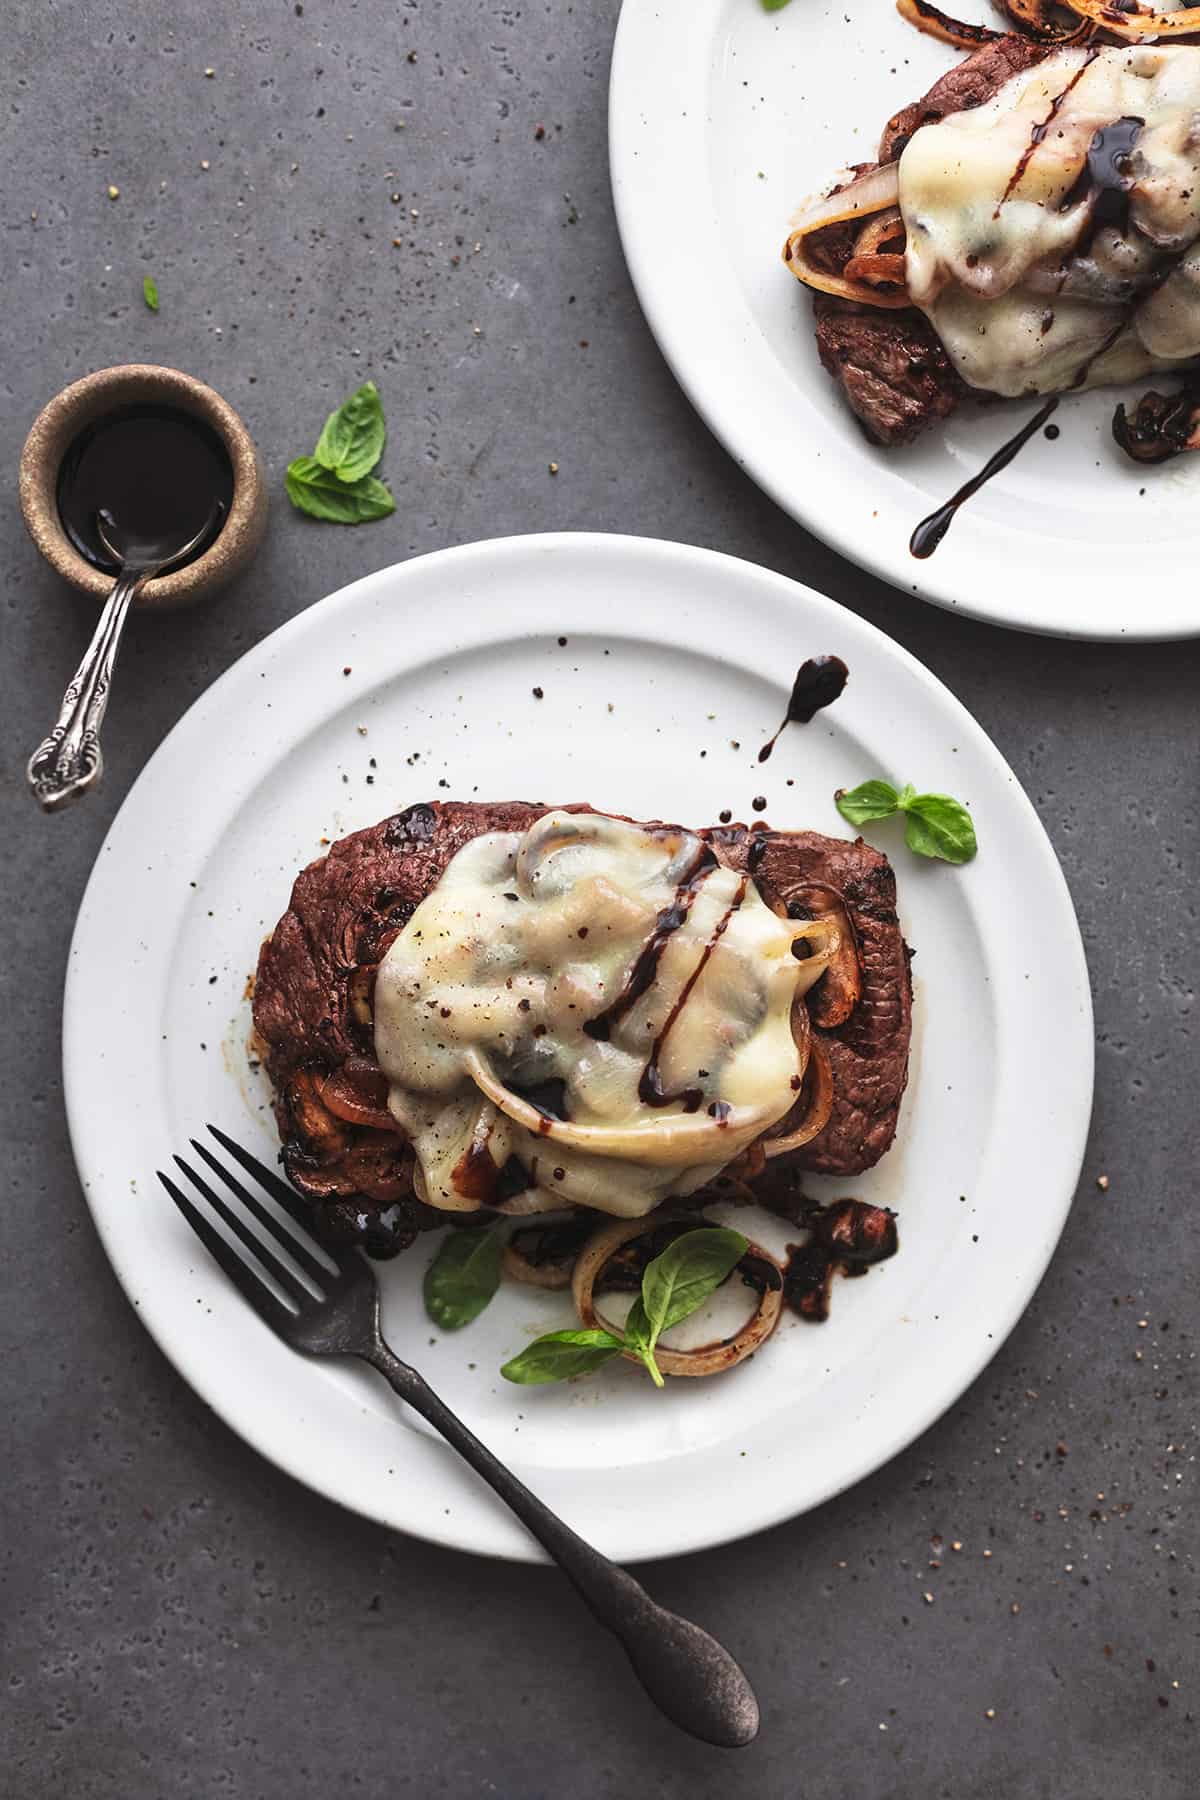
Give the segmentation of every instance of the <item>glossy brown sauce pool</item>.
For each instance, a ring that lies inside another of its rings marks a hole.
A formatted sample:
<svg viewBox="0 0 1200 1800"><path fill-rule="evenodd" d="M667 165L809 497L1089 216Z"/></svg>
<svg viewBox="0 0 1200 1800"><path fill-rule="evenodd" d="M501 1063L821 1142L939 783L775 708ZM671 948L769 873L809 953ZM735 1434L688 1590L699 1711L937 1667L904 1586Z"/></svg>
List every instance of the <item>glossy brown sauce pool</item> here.
<svg viewBox="0 0 1200 1800"><path fill-rule="evenodd" d="M117 521L123 540L180 546L201 531L216 505L222 523L232 502L234 479L229 457L215 432L199 419L177 409L144 405L117 410L90 425L72 442L63 459L57 481L57 506L64 529L77 551L96 568L115 573L118 566L100 541L96 527L97 513L103 509ZM215 531L198 546L191 560L206 550Z"/></svg>
<svg viewBox="0 0 1200 1800"><path fill-rule="evenodd" d="M837 655L821 655L806 660L797 672L785 716L772 738L760 748L757 760L761 763L769 759L778 739L789 723L809 724L819 711L836 701L844 690L849 674L847 665Z"/></svg>
<svg viewBox="0 0 1200 1800"><path fill-rule="evenodd" d="M1059 396L1052 396L1025 425L992 456L980 471L961 486L950 499L920 522L910 537L910 551L914 557L923 559L932 555L944 537L960 507L995 475L1009 465L1025 444L1048 420L1059 404Z"/></svg>

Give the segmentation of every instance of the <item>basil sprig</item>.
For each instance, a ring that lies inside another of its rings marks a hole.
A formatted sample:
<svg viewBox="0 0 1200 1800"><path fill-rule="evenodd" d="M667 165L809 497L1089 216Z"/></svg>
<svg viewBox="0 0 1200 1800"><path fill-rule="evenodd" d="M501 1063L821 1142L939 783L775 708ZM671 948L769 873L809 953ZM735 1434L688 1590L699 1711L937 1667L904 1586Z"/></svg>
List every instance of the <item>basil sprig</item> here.
<svg viewBox="0 0 1200 1800"><path fill-rule="evenodd" d="M147 274L143 277L142 288L144 302L148 309L155 312L159 312L159 292L156 280L152 275Z"/></svg>
<svg viewBox="0 0 1200 1800"><path fill-rule="evenodd" d="M457 1330L473 1321L489 1303L499 1287L504 1238L502 1225L485 1229L465 1228L448 1232L426 1272L423 1287L424 1303L429 1316L442 1330Z"/></svg>
<svg viewBox="0 0 1200 1800"><path fill-rule="evenodd" d="M726 1227L702 1227L682 1233L645 1267L641 1289L620 1333L601 1329L556 1331L539 1338L500 1368L504 1378L519 1384L540 1384L589 1373L623 1351L632 1351L640 1358L658 1387L665 1385L654 1355L661 1334L694 1313L723 1282L747 1251L748 1241L739 1233Z"/></svg>
<svg viewBox="0 0 1200 1800"><path fill-rule="evenodd" d="M396 509L394 499L384 483L371 474L383 451L387 434L376 384L369 380L328 416L312 455L295 458L288 466L285 483L289 499L297 509L326 522L354 525L387 516Z"/></svg>
<svg viewBox="0 0 1200 1800"><path fill-rule="evenodd" d="M905 841L909 849L918 854L956 864L966 863L976 855L978 847L974 825L967 808L953 797L938 793L919 793L908 783L899 791L885 780L875 779L864 782L852 790L838 790L833 798L843 817L856 826L887 818L899 812L905 815Z"/></svg>

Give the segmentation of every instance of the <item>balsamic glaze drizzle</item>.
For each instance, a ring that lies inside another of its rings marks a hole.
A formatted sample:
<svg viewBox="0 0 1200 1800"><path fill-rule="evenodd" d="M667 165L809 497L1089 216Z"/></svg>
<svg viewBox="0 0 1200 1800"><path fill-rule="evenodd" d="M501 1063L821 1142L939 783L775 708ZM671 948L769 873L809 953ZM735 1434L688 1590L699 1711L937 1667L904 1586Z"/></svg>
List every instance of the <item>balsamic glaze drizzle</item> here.
<svg viewBox="0 0 1200 1800"><path fill-rule="evenodd" d="M666 1040L717 945L744 900L750 880L748 872L742 876L733 900L717 924L700 957L672 1006L663 1027L654 1041L650 1056L639 1079L638 1090L639 1100L652 1107L662 1107L680 1100L686 1113L698 1111L703 1099L703 1090L697 1086L674 1093L665 1092L658 1065ZM723 1124L728 1111L726 1107L725 1114L713 1113L719 1124Z"/></svg>
<svg viewBox="0 0 1200 1800"><path fill-rule="evenodd" d="M1011 462L1023 446L1048 420L1059 404L1059 396L1052 396L1025 425L992 456L980 471L961 486L950 499L920 522L912 533L909 546L912 556L922 559L929 557L941 542L961 505Z"/></svg>
<svg viewBox="0 0 1200 1800"><path fill-rule="evenodd" d="M601 1013L583 1023L583 1030L596 1041L609 1041L613 1027L621 1021L654 982L659 963L671 936L684 924L696 895L707 876L717 866L717 859L707 845L700 845L690 867L677 888L673 903L658 913L653 931L637 957L618 995Z"/></svg>

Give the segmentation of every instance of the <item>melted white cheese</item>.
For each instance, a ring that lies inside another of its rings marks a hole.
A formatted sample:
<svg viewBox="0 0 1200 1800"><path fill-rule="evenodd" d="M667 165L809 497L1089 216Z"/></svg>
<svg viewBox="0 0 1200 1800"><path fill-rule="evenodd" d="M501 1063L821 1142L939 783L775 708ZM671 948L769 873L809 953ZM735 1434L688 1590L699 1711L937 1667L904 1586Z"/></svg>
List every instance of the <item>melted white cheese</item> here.
<svg viewBox="0 0 1200 1800"><path fill-rule="evenodd" d="M899 162L899 200L907 231L906 273L909 292L930 320L964 381L1010 397L1125 381L1200 355L1200 47L1135 47L1062 50L1008 81L988 103L918 129ZM1143 120L1130 157L1128 229L1101 226L1088 245L1094 194L1082 176L1094 135L1119 119ZM1152 280L1167 256L1189 252L1156 288ZM1045 129L1010 192L1012 179L1040 128Z"/></svg>
<svg viewBox="0 0 1200 1800"><path fill-rule="evenodd" d="M791 951L801 927L775 916L748 879L712 862L699 838L674 828L646 829L601 815L552 812L523 834L487 833L463 847L397 938L380 965L375 992L375 1047L390 1084L390 1109L416 1148L421 1196L442 1209L473 1210L493 1199L478 1182L516 1157L537 1191L514 1200L512 1211L573 1203L638 1217L668 1195L693 1192L792 1107L802 1070L790 1016L804 972ZM616 1002L665 911L687 894L687 915L667 936L647 990L598 1036L585 1029ZM566 1121L543 1118L525 1096L547 1083L561 1083ZM648 1063L657 1069L667 1105L649 1105L638 1095Z"/></svg>

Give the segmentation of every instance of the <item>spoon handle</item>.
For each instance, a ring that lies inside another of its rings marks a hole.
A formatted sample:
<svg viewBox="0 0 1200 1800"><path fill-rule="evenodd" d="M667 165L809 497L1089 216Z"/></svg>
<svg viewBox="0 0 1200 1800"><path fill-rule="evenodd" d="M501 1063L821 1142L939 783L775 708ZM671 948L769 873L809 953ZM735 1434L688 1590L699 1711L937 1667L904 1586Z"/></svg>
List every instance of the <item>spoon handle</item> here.
<svg viewBox="0 0 1200 1800"><path fill-rule="evenodd" d="M56 811L83 794L102 772L103 762L98 735L107 705L116 654L131 603L153 570L122 570L109 595L88 648L68 686L56 724L29 760L26 773L33 793L45 812Z"/></svg>
<svg viewBox="0 0 1200 1800"><path fill-rule="evenodd" d="M358 1351L385 1377L400 1397L421 1414L498 1494L568 1576L594 1617L619 1640L650 1699L680 1728L708 1743L728 1748L743 1747L753 1740L759 1725L759 1707L747 1677L729 1652L704 1630L655 1603L634 1577L589 1545L520 1481L439 1398L416 1371L399 1360L378 1335L370 1348Z"/></svg>

